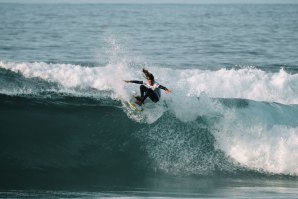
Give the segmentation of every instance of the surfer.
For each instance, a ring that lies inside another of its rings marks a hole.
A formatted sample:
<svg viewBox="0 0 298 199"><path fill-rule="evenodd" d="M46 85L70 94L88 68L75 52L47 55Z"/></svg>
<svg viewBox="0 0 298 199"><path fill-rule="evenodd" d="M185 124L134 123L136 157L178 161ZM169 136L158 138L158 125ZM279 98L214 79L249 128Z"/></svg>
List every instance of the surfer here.
<svg viewBox="0 0 298 199"><path fill-rule="evenodd" d="M157 83L154 79L154 77L148 70L144 69L143 68L143 73L144 73L146 80L147 78L147 83L142 81L134 80L124 80L124 82L128 83L143 84L141 85L140 86L140 90L141 96L136 97L136 103L141 106L143 104L147 97L149 97L154 103L158 102L161 96L161 94L160 89L161 89L165 90L166 94L171 93L171 90L170 90L163 86Z"/></svg>

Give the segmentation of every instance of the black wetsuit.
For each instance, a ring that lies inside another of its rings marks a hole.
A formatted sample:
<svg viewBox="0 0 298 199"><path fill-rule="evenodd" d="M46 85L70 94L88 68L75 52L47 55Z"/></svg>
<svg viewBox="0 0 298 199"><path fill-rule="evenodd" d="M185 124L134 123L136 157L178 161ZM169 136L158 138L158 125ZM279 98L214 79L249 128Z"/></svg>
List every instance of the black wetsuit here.
<svg viewBox="0 0 298 199"><path fill-rule="evenodd" d="M158 83L154 81L154 84L152 85L147 84L142 81L132 80L131 79L130 83L143 84L140 87L141 98L141 102L144 103L144 102L148 96L154 103L158 102L161 96L160 89L167 90L168 90L167 88L163 86L158 84Z"/></svg>

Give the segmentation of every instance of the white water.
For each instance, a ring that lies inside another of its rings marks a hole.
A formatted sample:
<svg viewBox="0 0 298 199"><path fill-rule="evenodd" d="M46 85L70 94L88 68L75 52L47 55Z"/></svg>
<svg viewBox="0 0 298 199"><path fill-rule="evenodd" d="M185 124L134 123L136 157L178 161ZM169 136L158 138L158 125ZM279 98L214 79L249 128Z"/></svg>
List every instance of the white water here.
<svg viewBox="0 0 298 199"><path fill-rule="evenodd" d="M227 155L242 165L248 168L279 174L285 174L298 175L298 106L290 106L282 107L279 105L250 102L248 109L230 109L225 111L223 120L216 124L213 133L217 141L217 148L224 151L226 155Z"/></svg>
<svg viewBox="0 0 298 199"><path fill-rule="evenodd" d="M236 98L249 99L259 101L276 102L286 104L298 104L298 74L290 74L282 69L277 73L269 73L258 69L246 68L237 70L233 69L221 69L217 71L213 71L193 69L179 70L153 67L149 70L155 75L158 82L168 87L180 96L174 96L177 97L192 96L196 97L200 96L202 92L206 93L209 97L218 98ZM128 97L128 92L133 86L124 84L121 80L128 79L138 79L142 81L141 68L131 68L125 64L111 64L104 67L83 67L78 65L62 64L47 64L42 62L34 63L26 63L0 62L0 67L9 70L20 73L28 78L37 77L50 82L58 83L67 88L73 88L77 87L84 88L94 88L101 91L110 90L114 91L116 98Z"/></svg>

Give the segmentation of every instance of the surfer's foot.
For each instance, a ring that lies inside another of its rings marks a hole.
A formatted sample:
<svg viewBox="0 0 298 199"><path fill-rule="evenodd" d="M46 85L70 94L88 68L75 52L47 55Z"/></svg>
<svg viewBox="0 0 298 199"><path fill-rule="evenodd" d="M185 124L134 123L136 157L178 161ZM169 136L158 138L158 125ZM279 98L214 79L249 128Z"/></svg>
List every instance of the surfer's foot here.
<svg viewBox="0 0 298 199"><path fill-rule="evenodd" d="M142 106L142 104L143 104L141 100L137 100L134 102L140 106Z"/></svg>
<svg viewBox="0 0 298 199"><path fill-rule="evenodd" d="M141 101L141 97L140 96L136 96L135 99Z"/></svg>
<svg viewBox="0 0 298 199"><path fill-rule="evenodd" d="M137 100L134 102L140 106L143 104L141 100L142 100L141 97L138 96L134 98Z"/></svg>

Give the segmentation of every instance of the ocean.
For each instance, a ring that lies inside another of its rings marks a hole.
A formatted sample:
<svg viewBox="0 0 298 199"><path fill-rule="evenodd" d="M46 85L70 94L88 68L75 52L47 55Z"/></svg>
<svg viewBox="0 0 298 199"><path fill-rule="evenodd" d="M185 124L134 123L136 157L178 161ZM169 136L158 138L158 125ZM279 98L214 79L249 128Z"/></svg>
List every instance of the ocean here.
<svg viewBox="0 0 298 199"><path fill-rule="evenodd" d="M298 198L298 5L258 4L183 5L179 4L0 4L0 198L271 198ZM141 68L149 69L160 84L173 91L169 94L163 92L159 103L152 103L148 98L143 112L132 111L126 104L130 97L139 93L139 84L124 84L123 80L145 80Z"/></svg>

